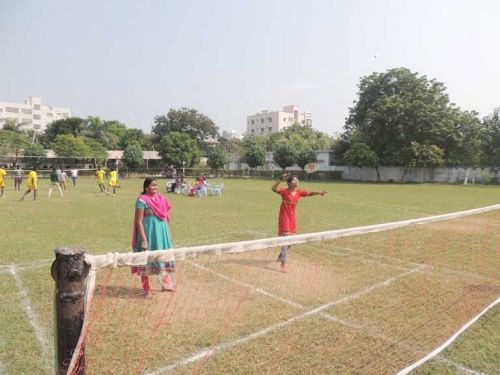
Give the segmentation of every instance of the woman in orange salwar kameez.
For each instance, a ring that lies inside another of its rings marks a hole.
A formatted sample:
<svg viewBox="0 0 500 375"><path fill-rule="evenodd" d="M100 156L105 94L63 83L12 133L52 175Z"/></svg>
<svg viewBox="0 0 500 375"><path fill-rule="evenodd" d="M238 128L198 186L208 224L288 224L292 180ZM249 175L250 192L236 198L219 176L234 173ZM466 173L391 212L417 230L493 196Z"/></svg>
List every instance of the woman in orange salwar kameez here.
<svg viewBox="0 0 500 375"><path fill-rule="evenodd" d="M272 191L282 196L282 202L280 208L279 215L278 236L284 236L293 235L297 233L296 224L296 217L295 210L299 200L304 197L319 195L323 196L327 193L326 191L318 192L311 192L298 189L298 178L295 176L282 176L272 187ZM281 247L281 250L278 259L281 265L282 272L286 272L286 266L288 251L291 245L286 245ZM279 184L286 179L289 188L279 188Z"/></svg>

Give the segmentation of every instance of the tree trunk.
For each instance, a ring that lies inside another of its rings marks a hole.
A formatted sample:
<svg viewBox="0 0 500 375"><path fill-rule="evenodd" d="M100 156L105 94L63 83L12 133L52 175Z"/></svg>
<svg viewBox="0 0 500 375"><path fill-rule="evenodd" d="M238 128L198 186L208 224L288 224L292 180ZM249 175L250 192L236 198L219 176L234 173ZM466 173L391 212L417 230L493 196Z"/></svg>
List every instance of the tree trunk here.
<svg viewBox="0 0 500 375"><path fill-rule="evenodd" d="M408 165L407 165L401 178L400 183L403 184L404 182L404 180L406 176L410 166Z"/></svg>

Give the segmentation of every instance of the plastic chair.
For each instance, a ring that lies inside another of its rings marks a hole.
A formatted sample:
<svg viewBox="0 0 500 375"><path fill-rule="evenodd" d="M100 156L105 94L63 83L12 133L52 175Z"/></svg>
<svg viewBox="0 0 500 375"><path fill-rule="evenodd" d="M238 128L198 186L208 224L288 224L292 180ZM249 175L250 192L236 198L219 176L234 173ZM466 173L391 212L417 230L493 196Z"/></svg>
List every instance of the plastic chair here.
<svg viewBox="0 0 500 375"><path fill-rule="evenodd" d="M223 196L224 185L223 181L220 185L216 185L212 187L212 191L214 196Z"/></svg>
<svg viewBox="0 0 500 375"><path fill-rule="evenodd" d="M195 196L199 198L202 198L207 196L208 195L207 188L205 185L202 185L196 192Z"/></svg>

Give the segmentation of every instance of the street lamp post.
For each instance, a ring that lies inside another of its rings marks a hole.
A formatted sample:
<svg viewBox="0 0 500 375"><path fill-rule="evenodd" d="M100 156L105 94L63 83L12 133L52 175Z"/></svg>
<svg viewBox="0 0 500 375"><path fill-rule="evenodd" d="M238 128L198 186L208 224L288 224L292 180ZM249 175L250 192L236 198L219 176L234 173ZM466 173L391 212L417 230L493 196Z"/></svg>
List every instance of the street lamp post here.
<svg viewBox="0 0 500 375"><path fill-rule="evenodd" d="M185 162L183 159L182 164L182 175L185 176Z"/></svg>

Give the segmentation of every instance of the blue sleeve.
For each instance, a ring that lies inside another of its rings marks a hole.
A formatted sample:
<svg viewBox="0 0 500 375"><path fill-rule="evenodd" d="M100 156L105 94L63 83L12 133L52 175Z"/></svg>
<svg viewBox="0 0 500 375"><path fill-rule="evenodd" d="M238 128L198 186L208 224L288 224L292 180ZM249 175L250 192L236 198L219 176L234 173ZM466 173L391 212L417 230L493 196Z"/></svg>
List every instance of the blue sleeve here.
<svg viewBox="0 0 500 375"><path fill-rule="evenodd" d="M144 202L140 201L142 200L137 200L135 205L135 209L136 208L143 210L148 207L147 206Z"/></svg>

